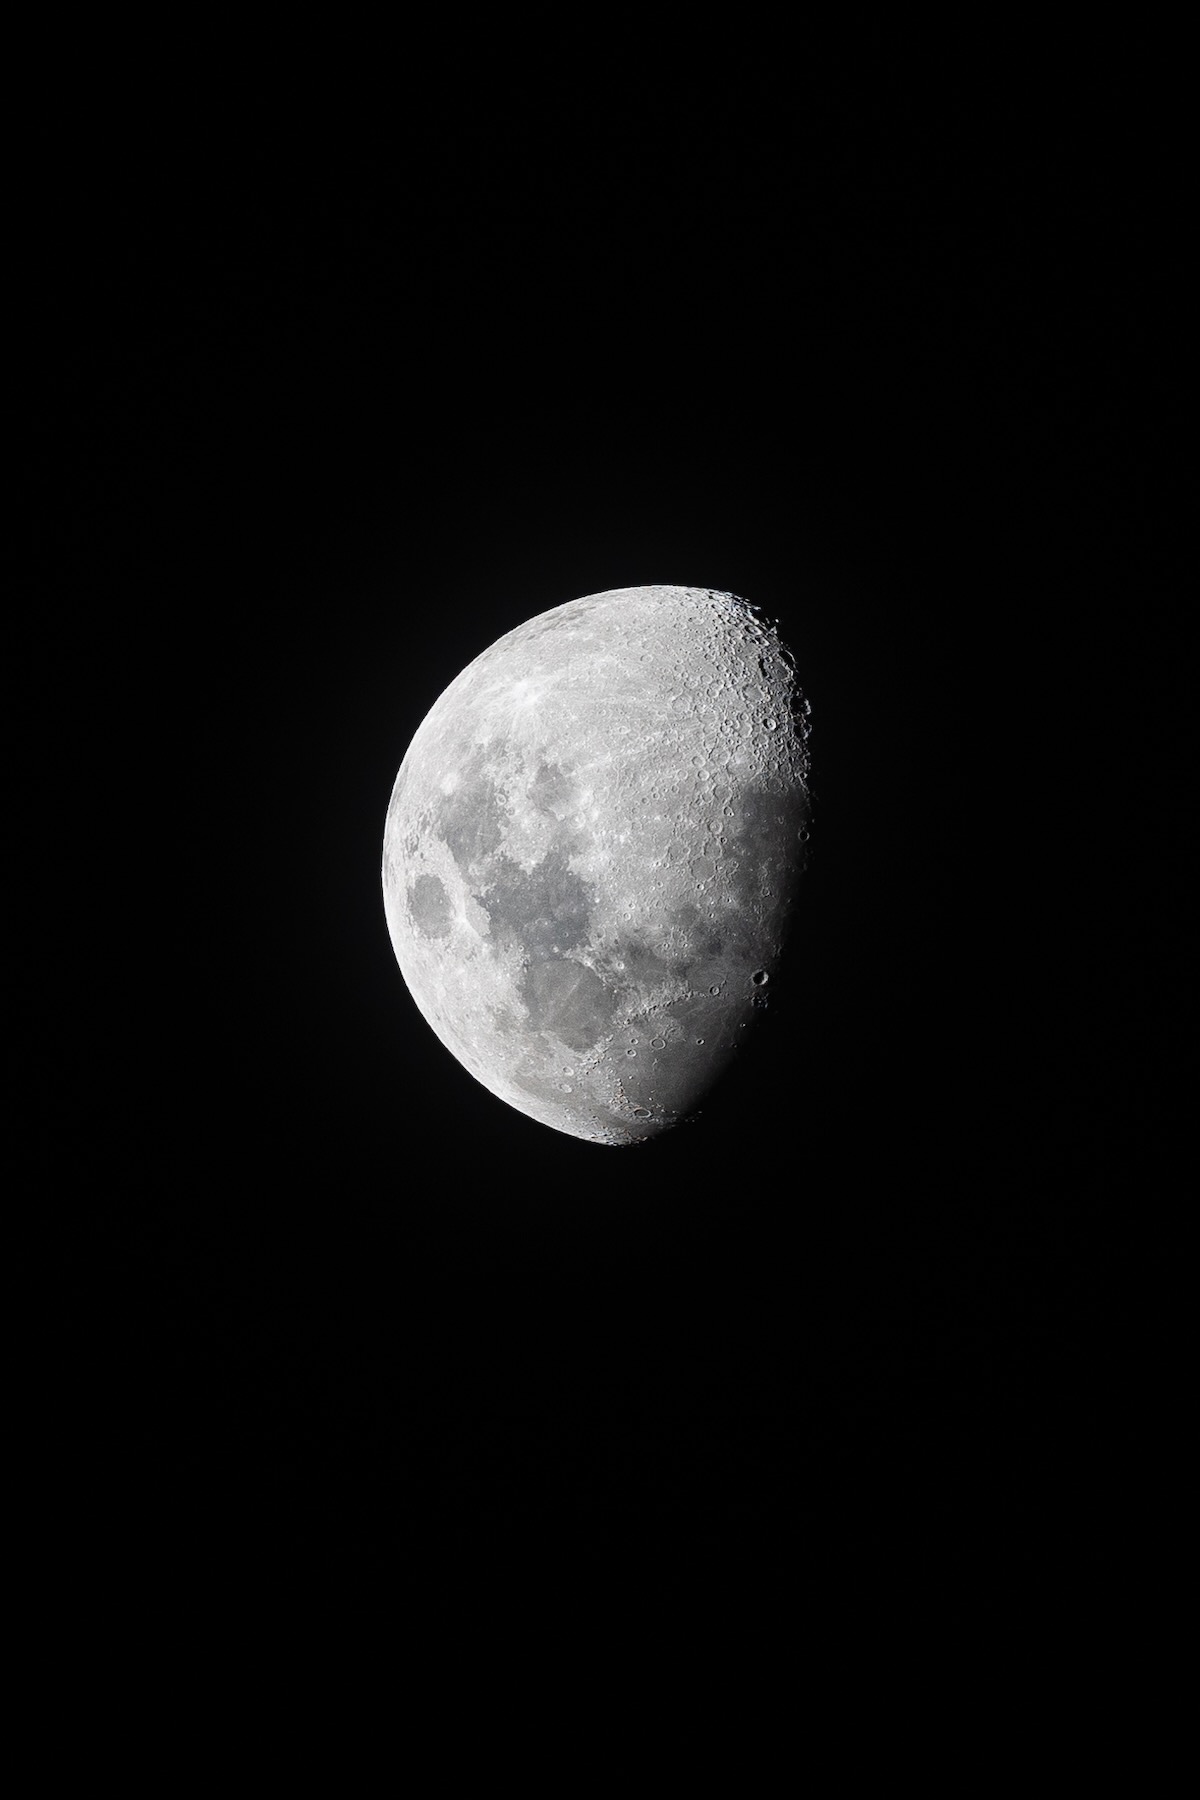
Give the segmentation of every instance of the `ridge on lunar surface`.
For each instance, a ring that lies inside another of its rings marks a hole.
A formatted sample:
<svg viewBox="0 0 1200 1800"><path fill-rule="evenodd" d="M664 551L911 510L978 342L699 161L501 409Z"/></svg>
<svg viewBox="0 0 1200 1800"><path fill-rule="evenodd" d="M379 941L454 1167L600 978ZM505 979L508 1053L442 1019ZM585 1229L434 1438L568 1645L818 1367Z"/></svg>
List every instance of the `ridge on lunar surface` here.
<svg viewBox="0 0 1200 1800"><path fill-rule="evenodd" d="M807 833L808 705L800 694L789 654L754 608L728 593L652 585L608 591L552 608L498 639L449 685L418 728L397 775L386 819L382 875L385 911L394 950L413 999L439 1038L486 1088L535 1120L589 1141L618 1146L654 1137L693 1113L765 1002L785 937Z"/></svg>

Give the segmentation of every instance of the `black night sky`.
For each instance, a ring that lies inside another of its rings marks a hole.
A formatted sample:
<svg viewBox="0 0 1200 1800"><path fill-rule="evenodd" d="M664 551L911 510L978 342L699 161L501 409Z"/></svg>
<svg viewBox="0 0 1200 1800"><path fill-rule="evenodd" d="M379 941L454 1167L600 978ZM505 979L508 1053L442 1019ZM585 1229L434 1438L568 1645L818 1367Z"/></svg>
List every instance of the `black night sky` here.
<svg viewBox="0 0 1200 1800"><path fill-rule="evenodd" d="M756 89L733 70L715 128L636 98L577 118L568 97L453 124L448 75L403 117L182 126L124 115L93 134L48 124L35 161L36 522L45 587L29 687L72 700L37 740L53 817L54 965L34 1036L42 1176L64 1222L63 1531L87 1576L183 1593L214 1583L446 1589L510 1576L529 1589L622 1568L686 1591L720 1582L793 1598L899 1568L972 1586L982 1571L1085 1563L1099 1538L1122 1409L1122 1299L1107 1270L1114 1207L1147 1180L1145 1084L1124 1053L1145 943L1129 926L1128 823L1138 816L1121 667L1137 642L1167 644L1153 443L1130 420L1171 374L1128 289L1135 265L1152 313L1164 264L1118 122L1101 104L1029 107L994 93L879 115L851 81ZM812 704L815 814L790 976L753 1050L691 1125L641 1150L604 1150L552 1133L503 1106L465 1074L417 1015L393 959L378 894L382 816L408 739L448 680L501 633L556 603L648 581L728 588L778 620Z"/></svg>

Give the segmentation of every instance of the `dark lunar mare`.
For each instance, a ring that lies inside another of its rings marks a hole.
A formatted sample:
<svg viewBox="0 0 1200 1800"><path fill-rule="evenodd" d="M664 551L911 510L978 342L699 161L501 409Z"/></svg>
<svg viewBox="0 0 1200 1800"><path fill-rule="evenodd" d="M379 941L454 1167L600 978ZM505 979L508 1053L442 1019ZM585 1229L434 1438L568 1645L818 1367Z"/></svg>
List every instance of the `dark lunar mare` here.
<svg viewBox="0 0 1200 1800"><path fill-rule="evenodd" d="M454 791L442 799L436 814L435 829L460 867L465 871L499 848L504 836L506 816L501 797L491 776L483 772L489 760L487 750L480 749L471 756Z"/></svg>
<svg viewBox="0 0 1200 1800"><path fill-rule="evenodd" d="M407 892L409 910L416 929L427 938L440 938L446 936L450 930L451 904L442 882L438 878L428 874L421 874Z"/></svg>
<svg viewBox="0 0 1200 1800"><path fill-rule="evenodd" d="M586 942L595 906L595 893L571 870L564 849L553 849L528 873L503 853L489 861L490 885L477 897L490 918L492 942L501 949L517 944L531 957L539 958L569 951Z"/></svg>

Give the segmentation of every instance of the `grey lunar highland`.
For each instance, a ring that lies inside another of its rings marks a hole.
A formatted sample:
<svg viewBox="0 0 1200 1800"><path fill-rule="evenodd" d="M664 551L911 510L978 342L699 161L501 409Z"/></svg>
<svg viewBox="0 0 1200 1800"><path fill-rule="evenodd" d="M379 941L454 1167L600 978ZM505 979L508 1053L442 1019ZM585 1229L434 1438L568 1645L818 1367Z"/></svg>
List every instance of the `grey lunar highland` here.
<svg viewBox="0 0 1200 1800"><path fill-rule="evenodd" d="M547 1126L596 1143L622 1146L655 1137L691 1114L742 1041L768 994L785 938L807 837L808 705L799 692L790 655L756 609L728 593L650 585L594 594L548 610L500 638L451 683L419 726L400 768L387 812L382 873L387 924L403 976L420 1011L450 1052L493 1094Z"/></svg>

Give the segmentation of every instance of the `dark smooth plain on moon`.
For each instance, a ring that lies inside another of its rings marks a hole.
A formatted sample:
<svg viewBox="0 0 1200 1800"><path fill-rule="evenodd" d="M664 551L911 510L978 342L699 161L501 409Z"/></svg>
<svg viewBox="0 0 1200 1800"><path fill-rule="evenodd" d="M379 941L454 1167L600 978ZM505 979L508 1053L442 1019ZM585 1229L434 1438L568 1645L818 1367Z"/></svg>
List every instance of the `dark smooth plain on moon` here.
<svg viewBox="0 0 1200 1800"><path fill-rule="evenodd" d="M385 827L382 883L387 923L403 976L422 1015L463 1066L492 1093L546 1126L599 1144L624 1145L655 1137L693 1113L763 1010L785 939L807 836L808 713L789 653L757 610L733 595L687 587L645 586L594 594L544 612L498 640L451 682L416 732L395 781Z"/></svg>

